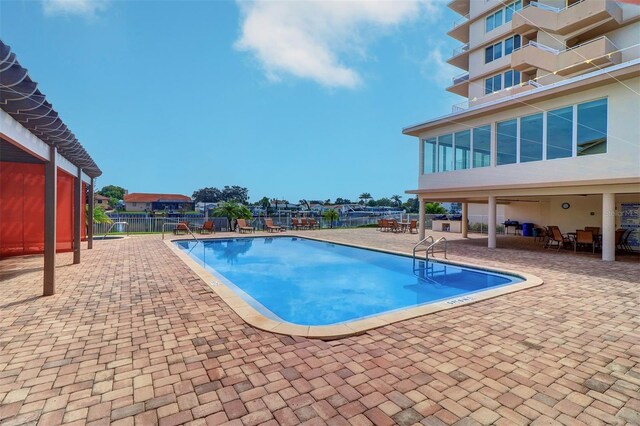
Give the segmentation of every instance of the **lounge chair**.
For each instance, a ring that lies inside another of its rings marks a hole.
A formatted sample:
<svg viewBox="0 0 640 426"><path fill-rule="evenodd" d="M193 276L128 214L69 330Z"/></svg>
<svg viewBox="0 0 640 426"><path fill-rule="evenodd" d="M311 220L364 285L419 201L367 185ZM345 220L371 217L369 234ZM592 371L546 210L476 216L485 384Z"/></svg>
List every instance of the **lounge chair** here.
<svg viewBox="0 0 640 426"><path fill-rule="evenodd" d="M239 233L243 233L250 232L248 233L255 232L255 228L247 225L246 220L244 219L237 219L237 222Z"/></svg>
<svg viewBox="0 0 640 426"><path fill-rule="evenodd" d="M264 220L265 224L265 228L267 232L279 232L284 229L280 226L277 226L273 224L273 220L269 218L267 218Z"/></svg>
<svg viewBox="0 0 640 426"><path fill-rule="evenodd" d="M200 234L209 233L215 233L215 226L213 221L208 221L204 222L203 226L199 228L199 232Z"/></svg>
<svg viewBox="0 0 640 426"><path fill-rule="evenodd" d="M417 223L418 221L414 219L415 220L411 220L409 226L409 232L412 233L418 233L418 228Z"/></svg>
<svg viewBox="0 0 640 426"><path fill-rule="evenodd" d="M319 229L319 225L317 221L313 218L310 218L309 221L309 228L312 229Z"/></svg>
<svg viewBox="0 0 640 426"><path fill-rule="evenodd" d="M310 229L309 223L307 218L301 218L301 228L304 229Z"/></svg>
<svg viewBox="0 0 640 426"><path fill-rule="evenodd" d="M291 225L292 229L296 230L301 229L302 226L297 218L292 218L291 221Z"/></svg>
<svg viewBox="0 0 640 426"><path fill-rule="evenodd" d="M595 253L595 244L594 235L591 230L576 230L576 236L574 242L574 253L577 252L577 246L591 246L592 250L592 253Z"/></svg>
<svg viewBox="0 0 640 426"><path fill-rule="evenodd" d="M568 236L561 233L558 227L551 227L552 235L548 247L549 248L556 242L558 252L559 249L567 246L572 245L572 241Z"/></svg>
<svg viewBox="0 0 640 426"><path fill-rule="evenodd" d="M173 231L175 235L181 234L182 233L187 234L189 231L188 222L179 222Z"/></svg>

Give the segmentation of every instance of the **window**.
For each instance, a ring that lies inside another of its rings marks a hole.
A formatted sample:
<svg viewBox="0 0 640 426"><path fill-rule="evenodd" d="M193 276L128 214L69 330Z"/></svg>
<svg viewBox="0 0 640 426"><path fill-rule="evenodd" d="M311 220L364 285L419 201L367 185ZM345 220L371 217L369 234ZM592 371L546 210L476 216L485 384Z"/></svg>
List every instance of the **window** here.
<svg viewBox="0 0 640 426"><path fill-rule="evenodd" d="M485 31L488 32L496 28L497 28L503 24L512 20L513 13L518 10L522 9L522 4L521 0L517 1L507 5L505 9L501 9L490 15L485 18Z"/></svg>
<svg viewBox="0 0 640 426"><path fill-rule="evenodd" d="M543 113L539 113L530 116L522 117L520 123L520 162L540 161L543 157Z"/></svg>
<svg viewBox="0 0 640 426"><path fill-rule="evenodd" d="M522 9L522 4L521 0L519 0L513 3L512 3L505 8L505 22L510 22L512 19L513 14L518 10Z"/></svg>
<svg viewBox="0 0 640 426"><path fill-rule="evenodd" d="M423 174L436 173L436 139L434 138L424 140L424 157Z"/></svg>
<svg viewBox="0 0 640 426"><path fill-rule="evenodd" d="M504 42L504 55L506 56L510 54L516 49L520 48L521 44L521 39L520 35L514 35L514 36L507 38Z"/></svg>
<svg viewBox="0 0 640 426"><path fill-rule="evenodd" d="M492 62L494 60L493 53L493 45L486 48L485 49L485 64L488 63Z"/></svg>
<svg viewBox="0 0 640 426"><path fill-rule="evenodd" d="M491 129L490 125L483 126L473 129L473 168L487 167L490 166Z"/></svg>
<svg viewBox="0 0 640 426"><path fill-rule="evenodd" d="M485 51L485 63L488 63L493 61L502 57L502 42L500 42L486 48Z"/></svg>
<svg viewBox="0 0 640 426"><path fill-rule="evenodd" d="M607 99L602 99L577 105L577 156L605 153L607 152Z"/></svg>
<svg viewBox="0 0 640 426"><path fill-rule="evenodd" d="M573 152L572 148L573 144L572 140L573 126L573 107L571 106L547 112L547 159L551 159L571 157Z"/></svg>
<svg viewBox="0 0 640 426"><path fill-rule="evenodd" d="M438 139L438 172L442 172L449 171L453 170L453 137L452 133L447 135L439 136Z"/></svg>
<svg viewBox="0 0 640 426"><path fill-rule="evenodd" d="M488 32L492 30L497 26L495 26L495 22L494 15L493 14L486 17L485 27L485 31Z"/></svg>
<svg viewBox="0 0 640 426"><path fill-rule="evenodd" d="M520 82L520 74L518 71L510 70L505 72L504 77L504 86L505 88L514 86L519 84Z"/></svg>
<svg viewBox="0 0 640 426"><path fill-rule="evenodd" d="M489 78L485 80L485 94L488 94L499 91L502 89L502 73L497 75Z"/></svg>
<svg viewBox="0 0 640 426"><path fill-rule="evenodd" d="M517 119L513 119L511 120L497 123L497 165L511 164L517 162Z"/></svg>
<svg viewBox="0 0 640 426"><path fill-rule="evenodd" d="M471 134L469 130L455 133L455 170L467 169L471 167Z"/></svg>

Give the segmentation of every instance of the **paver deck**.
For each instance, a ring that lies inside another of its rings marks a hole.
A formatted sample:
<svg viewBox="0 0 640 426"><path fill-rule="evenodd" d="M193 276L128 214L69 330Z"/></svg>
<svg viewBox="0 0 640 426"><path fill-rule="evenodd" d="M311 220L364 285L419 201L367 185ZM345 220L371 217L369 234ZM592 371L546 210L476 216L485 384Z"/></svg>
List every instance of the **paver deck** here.
<svg viewBox="0 0 640 426"><path fill-rule="evenodd" d="M93 250L83 250L81 265L71 265L71 254L59 255L57 295L41 298L42 257L34 256L0 260L0 425L47 424L162 424L305 425L516 424L640 424L640 264L635 257L626 257L624 262L606 263L589 254L558 253L538 248L530 238L501 237L498 249L486 250L486 239L479 237L449 243L450 259L525 271L541 277L546 283L535 288L382 327L357 336L327 342L285 336L258 330L245 323L155 235L112 241L96 241ZM315 237L409 252L418 236L380 233L372 229L309 231Z"/></svg>

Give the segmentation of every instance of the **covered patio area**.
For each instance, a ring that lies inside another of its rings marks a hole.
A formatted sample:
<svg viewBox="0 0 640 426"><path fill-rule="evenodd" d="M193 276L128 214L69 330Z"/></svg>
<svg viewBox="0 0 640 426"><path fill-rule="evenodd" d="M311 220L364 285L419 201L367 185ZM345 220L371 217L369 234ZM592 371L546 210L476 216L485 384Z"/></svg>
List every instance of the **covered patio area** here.
<svg viewBox="0 0 640 426"><path fill-rule="evenodd" d="M488 188L480 190L470 190L408 191L419 196L421 225L425 223L425 206L427 202L457 202L462 204L461 237L468 237L469 210L472 205L475 213L486 214L488 231L486 247L495 249L498 245L498 228L505 223L498 222L497 205L503 206L505 220L517 221L521 223L532 223L537 227L558 226L564 234L589 227L599 228L598 245L601 259L605 261L616 261L616 229L629 229L633 249L640 250L637 242L640 237L640 194L637 183L622 183L615 185L603 185L552 187ZM421 226L420 238L425 238L426 226Z"/></svg>

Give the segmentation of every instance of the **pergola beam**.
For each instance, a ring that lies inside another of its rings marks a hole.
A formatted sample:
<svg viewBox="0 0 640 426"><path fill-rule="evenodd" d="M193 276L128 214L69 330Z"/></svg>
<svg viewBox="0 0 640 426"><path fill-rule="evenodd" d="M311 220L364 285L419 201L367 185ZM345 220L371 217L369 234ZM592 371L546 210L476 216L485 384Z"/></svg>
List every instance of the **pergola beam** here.
<svg viewBox="0 0 640 426"><path fill-rule="evenodd" d="M43 295L47 296L55 294L55 278L56 256L56 221L57 199L57 149L53 146L49 146L50 160L45 164L45 197L44 220L44 274Z"/></svg>
<svg viewBox="0 0 640 426"><path fill-rule="evenodd" d="M81 168L78 168L78 172L74 182L73 225L73 264L79 264L80 262L81 239L82 217L82 172Z"/></svg>

